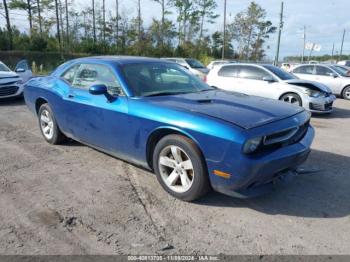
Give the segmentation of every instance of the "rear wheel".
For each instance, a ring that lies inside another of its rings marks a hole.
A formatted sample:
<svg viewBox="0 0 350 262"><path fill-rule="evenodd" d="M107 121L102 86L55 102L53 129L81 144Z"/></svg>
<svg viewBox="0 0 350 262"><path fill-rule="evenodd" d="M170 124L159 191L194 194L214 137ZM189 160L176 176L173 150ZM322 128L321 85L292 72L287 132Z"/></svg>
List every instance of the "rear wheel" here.
<svg viewBox="0 0 350 262"><path fill-rule="evenodd" d="M346 86L348 87L345 87L342 93L342 97L347 100L350 100L350 86Z"/></svg>
<svg viewBox="0 0 350 262"><path fill-rule="evenodd" d="M153 155L153 167L159 182L168 193L175 197L185 201L192 201L197 199L206 194L210 189L207 169L203 159L201 153L195 144L191 140L186 137L178 135L170 135L161 139L156 146Z"/></svg>
<svg viewBox="0 0 350 262"><path fill-rule="evenodd" d="M66 139L66 138L62 132L60 131L52 111L50 107L46 102L45 104L41 105L38 112L38 116L39 126L42 134L44 138L48 143L53 144L58 144L64 140Z"/></svg>
<svg viewBox="0 0 350 262"><path fill-rule="evenodd" d="M280 98L280 100L294 105L301 106L302 106L302 101L299 95L294 93L288 93L284 95Z"/></svg>

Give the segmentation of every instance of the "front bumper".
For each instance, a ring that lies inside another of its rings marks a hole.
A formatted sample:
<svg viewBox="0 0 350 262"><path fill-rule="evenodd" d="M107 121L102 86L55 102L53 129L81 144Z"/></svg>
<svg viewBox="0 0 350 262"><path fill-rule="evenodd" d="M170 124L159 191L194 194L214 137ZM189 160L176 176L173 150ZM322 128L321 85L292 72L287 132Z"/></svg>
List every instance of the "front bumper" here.
<svg viewBox="0 0 350 262"><path fill-rule="evenodd" d="M23 94L24 85L22 84L12 84L10 85L0 85L0 99L3 99L17 97L22 96Z"/></svg>
<svg viewBox="0 0 350 262"><path fill-rule="evenodd" d="M317 98L309 97L305 98L305 102L304 105L310 112L315 113L329 113L333 111L333 104L336 99L337 98L333 95L328 96L330 97L321 97Z"/></svg>
<svg viewBox="0 0 350 262"><path fill-rule="evenodd" d="M307 132L302 140L295 144L280 148L262 157L251 158L247 157L242 157L239 164L239 170L230 170L231 177L228 179L215 176L211 171L211 183L214 190L222 193L228 195L241 198L246 198L258 196L266 193L272 190L276 184L284 183L291 180L296 175L295 171L299 165L306 161L310 152L310 148L315 134L314 129L310 126Z"/></svg>

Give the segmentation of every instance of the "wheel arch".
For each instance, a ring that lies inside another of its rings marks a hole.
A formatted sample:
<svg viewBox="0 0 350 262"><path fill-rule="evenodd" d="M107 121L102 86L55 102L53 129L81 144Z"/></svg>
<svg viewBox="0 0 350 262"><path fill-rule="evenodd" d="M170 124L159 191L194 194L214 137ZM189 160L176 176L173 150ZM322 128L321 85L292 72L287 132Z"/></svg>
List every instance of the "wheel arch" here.
<svg viewBox="0 0 350 262"><path fill-rule="evenodd" d="M35 110L37 115L39 112L40 107L44 104L49 102L45 99L41 97L40 96L37 100L36 98L35 105Z"/></svg>
<svg viewBox="0 0 350 262"><path fill-rule="evenodd" d="M181 135L186 137L193 141L199 150L203 159L205 159L201 148L198 141L192 136L186 132L180 129L173 127L160 127L152 131L147 140L146 147L146 157L147 163L152 170L153 168L153 153L156 146L159 141L164 137L168 135Z"/></svg>
<svg viewBox="0 0 350 262"><path fill-rule="evenodd" d="M340 94L343 99L344 97L344 92L346 88L350 87L350 84L347 85L342 88L342 89Z"/></svg>

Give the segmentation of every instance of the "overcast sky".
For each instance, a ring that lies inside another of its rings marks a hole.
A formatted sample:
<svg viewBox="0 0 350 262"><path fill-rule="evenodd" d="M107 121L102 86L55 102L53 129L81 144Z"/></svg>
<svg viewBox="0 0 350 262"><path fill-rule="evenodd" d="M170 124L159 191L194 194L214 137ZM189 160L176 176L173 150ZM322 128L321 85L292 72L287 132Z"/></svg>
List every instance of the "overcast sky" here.
<svg viewBox="0 0 350 262"><path fill-rule="evenodd" d="M333 42L335 45L335 53L339 52L343 30L347 30L344 46L344 53L350 54L350 0L285 0L284 25L281 43L281 56L296 55L300 55L302 51L303 40L302 37L303 26L306 25L306 35L307 41L319 44L322 46L321 52L314 54L320 54L331 53ZM271 20L274 25L278 25L281 1L275 0L256 0L267 12L267 19ZM153 17L160 17L160 6L150 0L141 0L142 4L142 14L146 25L148 25ZM228 21L232 20L235 14L247 8L251 0L227 0L228 4ZM120 10L131 16L136 14L136 0L120 0L122 6ZM223 28L223 4L224 0L217 0L218 6L217 11L220 15L215 24L210 26L210 32ZM17 25L20 29L27 30L28 26L25 17L18 15L19 11L13 11L13 23ZM273 58L275 53L277 38L277 33L271 37L267 44L272 48L267 53L269 58ZM90 0L75 0L77 8L90 4ZM106 4L109 10L115 11L115 0L106 0ZM1 24L4 25L4 19L0 19ZM95 0L97 4L103 0Z"/></svg>

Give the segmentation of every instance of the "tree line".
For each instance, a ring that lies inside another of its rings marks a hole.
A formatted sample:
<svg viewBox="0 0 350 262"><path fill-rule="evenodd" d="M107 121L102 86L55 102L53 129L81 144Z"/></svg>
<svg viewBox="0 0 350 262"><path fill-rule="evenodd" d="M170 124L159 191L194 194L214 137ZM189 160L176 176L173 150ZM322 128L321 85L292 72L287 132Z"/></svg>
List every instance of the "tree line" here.
<svg viewBox="0 0 350 262"><path fill-rule="evenodd" d="M131 16L121 8L126 4L126 0L109 0L109 8L113 3L113 8L106 9L106 0L87 0L86 7L77 9L74 0L2 0L1 7L1 14L5 17L6 25L0 27L0 50L25 50L49 52L96 54L116 54L139 55L159 57L170 56L181 56L201 58L221 58L223 43L223 32L216 0L149 0L159 5L161 11L159 17L153 17L151 22L147 26L144 21L143 7L147 3L143 0L127 0L129 7L131 2L137 15ZM247 8L236 14L232 22L228 23L226 27L225 58L257 61L263 59L267 48L265 41L277 30L266 17L266 10L253 1ZM16 27L17 14L25 12L28 21L29 31ZM216 24L216 31L209 30L211 24Z"/></svg>

